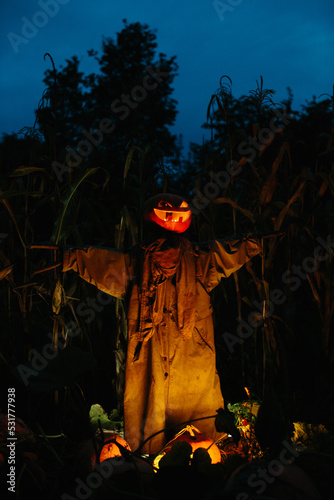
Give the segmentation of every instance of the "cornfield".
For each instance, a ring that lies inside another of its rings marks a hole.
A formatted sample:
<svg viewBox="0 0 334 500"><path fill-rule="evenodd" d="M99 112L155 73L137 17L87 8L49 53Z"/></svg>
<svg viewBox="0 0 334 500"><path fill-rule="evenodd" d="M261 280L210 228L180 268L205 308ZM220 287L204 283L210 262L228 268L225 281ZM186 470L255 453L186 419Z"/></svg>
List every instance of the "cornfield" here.
<svg viewBox="0 0 334 500"><path fill-rule="evenodd" d="M63 171L61 183L55 164L58 160L53 136L42 142L36 129L25 129L25 137L11 143L9 139L2 144L0 190L0 232L1 328L0 351L4 387L15 386L19 394L17 411L29 425L37 426L48 435L68 434L74 437L87 433L87 408L96 401L109 410L116 408L121 419L126 343L126 306L122 301L98 295L95 288L74 275L62 275L60 266L62 245L102 245L125 250L145 238L141 214L146 197L162 190L178 191L195 208L190 238L201 241L254 232L262 238L263 253L217 287L213 295L218 368L225 400L234 403L243 398L245 385L263 401L275 394L282 410L289 418L333 425L333 386L334 346L333 335L334 289L333 235L334 157L334 104L331 96L308 108L308 114L298 119L288 106L279 106L273 102L274 91L263 89L262 77L255 90L238 102L232 99L231 81L222 79L220 87L208 102L208 124L212 132L211 141L192 149L192 157L176 171L162 163L149 171L146 164L147 150L131 144L124 151L123 188L121 193L113 188L113 172L104 165L87 166L83 164ZM46 344L53 346L56 354L46 367L39 369L36 354L44 352ZM309 129L307 121L311 119L323 128ZM18 366L25 367L23 380ZM249 110L247 117L240 116L243 110Z"/></svg>

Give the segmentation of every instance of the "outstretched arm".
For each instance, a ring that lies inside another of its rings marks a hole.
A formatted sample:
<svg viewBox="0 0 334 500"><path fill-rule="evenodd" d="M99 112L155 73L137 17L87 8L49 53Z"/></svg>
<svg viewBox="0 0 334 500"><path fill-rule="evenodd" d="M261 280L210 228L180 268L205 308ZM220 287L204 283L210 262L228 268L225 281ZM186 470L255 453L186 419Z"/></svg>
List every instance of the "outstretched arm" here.
<svg viewBox="0 0 334 500"><path fill-rule="evenodd" d="M118 298L124 297L129 282L133 277L133 267L134 263L129 254L126 254L118 250L100 247L65 247L63 249L63 272L73 270L79 274L85 281L96 286L100 290L108 294Z"/></svg>
<svg viewBox="0 0 334 500"><path fill-rule="evenodd" d="M207 291L211 291L219 283L222 278L226 278L239 269L247 262L262 251L260 239L252 235L246 235L240 238L234 239L215 240L205 244L206 248L200 249L199 257L202 269L202 276L203 284Z"/></svg>

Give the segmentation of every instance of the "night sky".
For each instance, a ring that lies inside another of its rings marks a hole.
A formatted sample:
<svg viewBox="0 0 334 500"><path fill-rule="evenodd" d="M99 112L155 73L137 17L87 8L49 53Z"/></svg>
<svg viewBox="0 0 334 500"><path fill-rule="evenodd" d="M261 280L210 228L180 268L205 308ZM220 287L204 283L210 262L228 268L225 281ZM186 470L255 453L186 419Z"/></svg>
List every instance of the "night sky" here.
<svg viewBox="0 0 334 500"><path fill-rule="evenodd" d="M264 87L277 90L274 99L277 103L287 98L287 87L291 87L294 96L293 108L298 109L314 96L321 101L323 93L332 93L334 78L334 0L281 0L277 2L266 0L172 0L160 2L156 0L12 0L1 3L1 83L0 134L16 132L34 124L34 113L44 89L43 79L45 70L50 69L50 60L42 57L49 51L58 69L75 54L81 61L80 69L87 74L96 70L95 62L87 54L87 50L94 49L101 53L102 37L114 37L123 27L123 20L145 23L157 33L158 53L163 52L169 57L176 55L180 73L174 81L174 97L178 102L179 113L173 132L184 136L185 148L189 142L201 142L204 132L201 126L205 121L207 108L211 95L218 88L221 75L228 75L232 80L233 97L239 97L256 88L256 81L263 75Z"/></svg>

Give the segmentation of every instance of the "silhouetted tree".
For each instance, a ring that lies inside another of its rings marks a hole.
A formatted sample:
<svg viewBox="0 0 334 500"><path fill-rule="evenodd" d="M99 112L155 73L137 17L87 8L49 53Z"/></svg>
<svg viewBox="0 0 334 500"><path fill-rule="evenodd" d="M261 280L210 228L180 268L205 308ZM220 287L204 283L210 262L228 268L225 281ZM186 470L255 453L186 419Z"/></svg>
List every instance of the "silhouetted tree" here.
<svg viewBox="0 0 334 500"><path fill-rule="evenodd" d="M116 39L108 38L103 39L101 54L92 49L87 53L97 61L100 71L86 76L79 69L79 59L75 56L66 61L66 66L58 71L53 64L52 69L46 71L44 81L47 87L36 114L39 127L48 141L54 142L55 157L67 167L104 166L112 176L115 191L119 190L123 176L124 163L131 143L135 145L145 158L141 175L148 177L156 167L159 161L167 160L172 165L178 163L179 150L175 136L170 133L169 126L173 125L176 117L176 101L171 97L173 92L172 84L177 72L177 66L174 56L170 58L161 53L157 54L156 34L145 25L138 23L129 24L124 20L124 28L117 34Z"/></svg>

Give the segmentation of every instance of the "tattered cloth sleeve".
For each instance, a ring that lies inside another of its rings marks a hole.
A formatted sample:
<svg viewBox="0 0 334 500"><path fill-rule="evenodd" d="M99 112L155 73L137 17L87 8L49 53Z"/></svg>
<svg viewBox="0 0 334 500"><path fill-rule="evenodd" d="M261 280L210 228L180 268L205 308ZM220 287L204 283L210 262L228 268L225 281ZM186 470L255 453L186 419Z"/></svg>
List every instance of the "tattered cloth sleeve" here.
<svg viewBox="0 0 334 500"><path fill-rule="evenodd" d="M63 272L73 270L79 274L82 279L95 286L100 290L108 294L121 299L125 296L128 284L133 276L133 268L134 262L130 254L126 254L118 250L100 247L65 247L63 249Z"/></svg>
<svg viewBox="0 0 334 500"><path fill-rule="evenodd" d="M237 239L215 240L199 246L199 260L202 270L201 272L202 276L200 280L204 286L207 292L209 292L218 285L222 278L226 278L239 269L247 262L262 251L262 248L259 239L254 236L247 236Z"/></svg>

